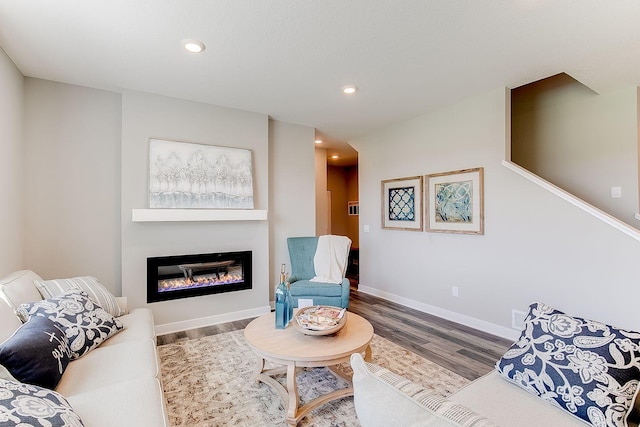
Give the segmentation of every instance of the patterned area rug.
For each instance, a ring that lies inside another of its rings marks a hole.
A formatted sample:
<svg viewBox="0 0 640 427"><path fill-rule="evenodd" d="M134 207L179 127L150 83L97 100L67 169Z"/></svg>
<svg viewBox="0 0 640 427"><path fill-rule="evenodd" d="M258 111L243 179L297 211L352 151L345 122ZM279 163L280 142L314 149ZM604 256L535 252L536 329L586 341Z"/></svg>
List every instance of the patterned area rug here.
<svg viewBox="0 0 640 427"><path fill-rule="evenodd" d="M235 426L268 427L285 425L285 410L281 399L268 385L255 382L254 368L258 360L244 339L243 331L241 330L165 345L158 347L161 362L162 378L171 426L207 427L220 426ZM375 334L372 344L372 362L383 366L444 396L448 395L468 383L466 379ZM360 426L355 413L352 396L331 402L314 410L301 421L299 426L328 427ZM327 368L308 368L298 374L298 383L301 402L307 402L321 394L346 386L345 382L331 373ZM349 364L342 364L339 368L350 372ZM284 377L280 380L284 385Z"/></svg>

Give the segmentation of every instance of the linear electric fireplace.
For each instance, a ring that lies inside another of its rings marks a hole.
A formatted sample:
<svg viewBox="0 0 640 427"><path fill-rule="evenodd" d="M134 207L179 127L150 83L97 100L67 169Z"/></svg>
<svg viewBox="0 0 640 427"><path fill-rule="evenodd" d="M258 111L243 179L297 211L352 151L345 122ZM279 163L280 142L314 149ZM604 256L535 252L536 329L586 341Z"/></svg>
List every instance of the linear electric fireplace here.
<svg viewBox="0 0 640 427"><path fill-rule="evenodd" d="M252 288L252 251L243 251L241 252L232 252L171 256L147 258L147 303L219 293L250 289Z"/></svg>

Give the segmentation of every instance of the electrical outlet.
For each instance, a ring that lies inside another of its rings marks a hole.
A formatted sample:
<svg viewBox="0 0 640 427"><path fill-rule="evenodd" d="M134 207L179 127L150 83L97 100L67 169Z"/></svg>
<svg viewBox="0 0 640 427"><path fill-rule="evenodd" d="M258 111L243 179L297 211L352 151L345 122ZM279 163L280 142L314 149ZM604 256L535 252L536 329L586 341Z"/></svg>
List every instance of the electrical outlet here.
<svg viewBox="0 0 640 427"><path fill-rule="evenodd" d="M522 330L524 327L524 321L526 317L526 313L522 311L514 309L512 309L512 327L513 329Z"/></svg>
<svg viewBox="0 0 640 427"><path fill-rule="evenodd" d="M621 198L622 196L621 191L621 187L617 186L612 186L610 190L611 192L611 198Z"/></svg>
<svg viewBox="0 0 640 427"><path fill-rule="evenodd" d="M454 297L458 297L459 295L459 288L456 286L452 286L452 296Z"/></svg>

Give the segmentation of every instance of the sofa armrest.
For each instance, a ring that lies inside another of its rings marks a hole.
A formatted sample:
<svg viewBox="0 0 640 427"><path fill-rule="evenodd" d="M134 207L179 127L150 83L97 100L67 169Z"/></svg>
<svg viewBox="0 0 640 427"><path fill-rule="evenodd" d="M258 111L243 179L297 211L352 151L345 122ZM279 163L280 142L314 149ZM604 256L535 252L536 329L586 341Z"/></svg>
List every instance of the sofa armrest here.
<svg viewBox="0 0 640 427"><path fill-rule="evenodd" d="M9 276L0 279L0 287L4 295L5 299L15 311L21 304L39 301L43 299L36 287L33 280L42 280L42 278L34 272L30 270L22 270L11 273Z"/></svg>
<svg viewBox="0 0 640 427"><path fill-rule="evenodd" d="M129 314L128 307L128 302L127 297L115 297L118 305L123 315L128 314Z"/></svg>
<svg viewBox="0 0 640 427"><path fill-rule="evenodd" d="M359 421L363 427L383 427L392 425L405 426L436 426L440 427L451 426L497 427L491 421L460 404L448 400L439 395L435 395L422 387L384 368L364 361L361 354L356 353L351 356L351 364L353 372L354 404Z"/></svg>
<svg viewBox="0 0 640 427"><path fill-rule="evenodd" d="M14 334L16 330L22 326L22 323L16 315L12 307L2 297L0 294L0 343L3 342ZM2 378L2 374L0 374L0 378ZM0 365L0 371L2 368Z"/></svg>

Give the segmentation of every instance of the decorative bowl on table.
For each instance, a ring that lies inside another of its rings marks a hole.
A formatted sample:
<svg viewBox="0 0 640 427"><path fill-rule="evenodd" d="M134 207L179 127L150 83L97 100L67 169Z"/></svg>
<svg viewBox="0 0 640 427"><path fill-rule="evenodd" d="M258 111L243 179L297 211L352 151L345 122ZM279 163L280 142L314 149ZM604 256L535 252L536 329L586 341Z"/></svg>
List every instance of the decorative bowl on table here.
<svg viewBox="0 0 640 427"><path fill-rule="evenodd" d="M318 305L306 307L299 309L295 315L292 322L295 328L307 335L329 335L338 332L346 323L347 313L345 309L339 307Z"/></svg>

